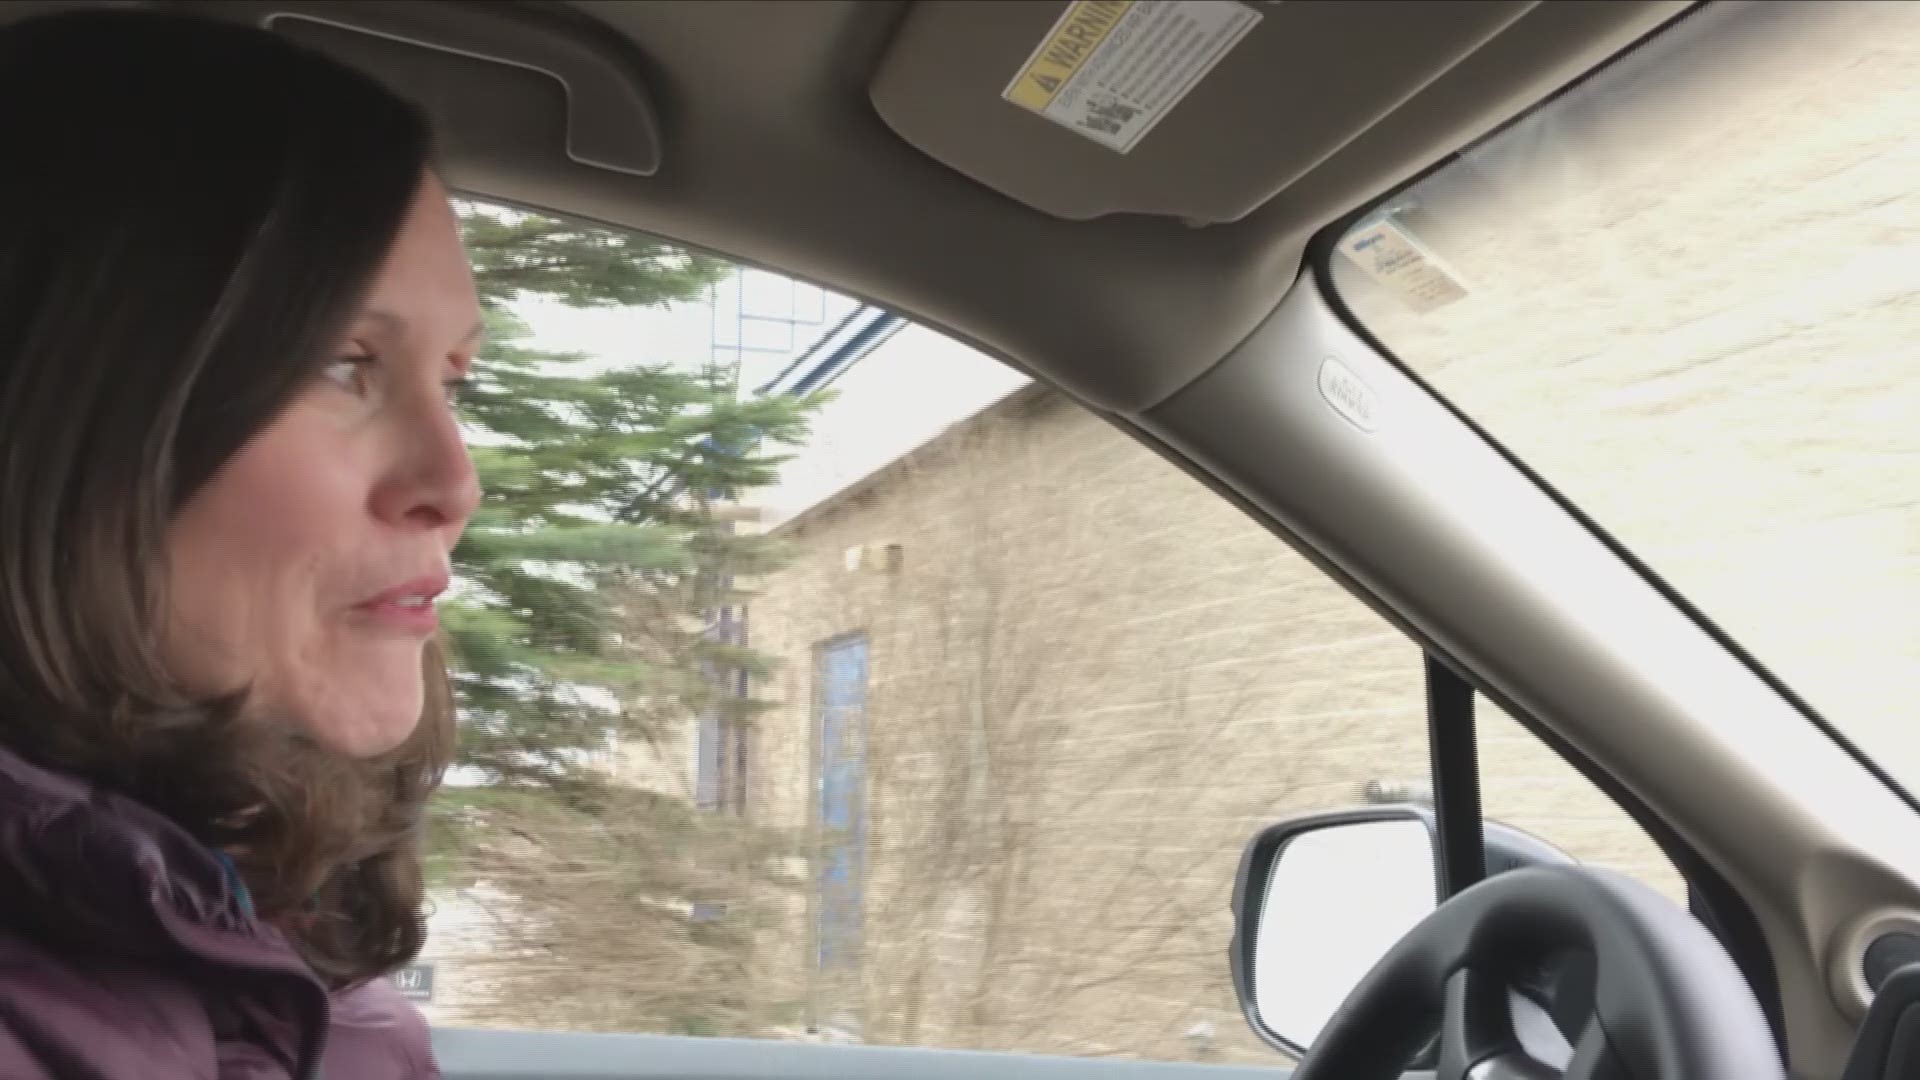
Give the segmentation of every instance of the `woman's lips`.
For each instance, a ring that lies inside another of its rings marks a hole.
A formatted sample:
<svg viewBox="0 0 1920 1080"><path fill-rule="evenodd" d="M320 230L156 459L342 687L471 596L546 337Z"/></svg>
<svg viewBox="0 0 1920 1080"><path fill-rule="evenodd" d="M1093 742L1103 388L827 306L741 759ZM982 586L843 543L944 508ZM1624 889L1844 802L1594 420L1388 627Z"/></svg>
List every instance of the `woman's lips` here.
<svg viewBox="0 0 1920 1080"><path fill-rule="evenodd" d="M438 618L434 600L448 588L449 581L446 575L433 575L412 580L390 588L355 606L354 610L380 624L411 633L430 635L438 629Z"/></svg>

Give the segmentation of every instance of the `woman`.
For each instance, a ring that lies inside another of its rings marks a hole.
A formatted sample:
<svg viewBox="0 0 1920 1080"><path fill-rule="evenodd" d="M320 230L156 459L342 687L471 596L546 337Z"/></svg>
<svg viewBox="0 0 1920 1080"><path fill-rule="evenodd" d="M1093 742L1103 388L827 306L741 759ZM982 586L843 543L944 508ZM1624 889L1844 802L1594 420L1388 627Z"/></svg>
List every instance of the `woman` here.
<svg viewBox="0 0 1920 1080"><path fill-rule="evenodd" d="M447 764L453 718L435 648L433 598L448 584L449 554L479 496L450 400L476 349L479 309L446 192L430 170L428 129L419 114L367 78L261 30L126 10L34 18L0 29L0 680L0 1077L285 1077L365 1080L436 1075L423 1022L382 976L415 956L422 942L421 811Z"/></svg>

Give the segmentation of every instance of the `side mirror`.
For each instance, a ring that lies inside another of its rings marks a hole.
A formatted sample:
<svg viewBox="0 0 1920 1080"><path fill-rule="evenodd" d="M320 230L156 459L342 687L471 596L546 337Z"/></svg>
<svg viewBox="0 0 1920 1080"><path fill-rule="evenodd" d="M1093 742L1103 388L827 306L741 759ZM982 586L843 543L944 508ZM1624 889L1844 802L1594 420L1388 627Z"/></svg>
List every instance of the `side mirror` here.
<svg viewBox="0 0 1920 1080"><path fill-rule="evenodd" d="M1436 819L1428 807L1410 805L1376 807L1285 822L1262 831L1245 850L1235 884L1232 964L1235 989L1248 1022L1266 1043L1301 1058L1352 990L1396 942L1436 908L1439 896ZM1485 826L1489 874L1529 865L1573 864L1572 858L1526 833L1488 821Z"/></svg>

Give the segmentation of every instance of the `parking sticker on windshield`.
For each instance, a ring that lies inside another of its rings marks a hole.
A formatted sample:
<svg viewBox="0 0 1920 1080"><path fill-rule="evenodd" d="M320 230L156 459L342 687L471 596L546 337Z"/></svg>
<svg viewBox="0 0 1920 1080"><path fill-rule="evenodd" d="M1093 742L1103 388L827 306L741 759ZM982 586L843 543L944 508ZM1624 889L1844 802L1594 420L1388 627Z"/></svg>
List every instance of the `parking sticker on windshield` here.
<svg viewBox="0 0 1920 1080"><path fill-rule="evenodd" d="M1261 20L1261 13L1235 0L1078 0L1070 5L1003 92L1003 99L1120 153L1128 153Z"/></svg>
<svg viewBox="0 0 1920 1080"><path fill-rule="evenodd" d="M1384 218L1352 231L1341 243L1340 251L1371 278L1393 292L1415 313L1424 315L1468 296L1466 285L1441 260L1415 237L1391 219Z"/></svg>

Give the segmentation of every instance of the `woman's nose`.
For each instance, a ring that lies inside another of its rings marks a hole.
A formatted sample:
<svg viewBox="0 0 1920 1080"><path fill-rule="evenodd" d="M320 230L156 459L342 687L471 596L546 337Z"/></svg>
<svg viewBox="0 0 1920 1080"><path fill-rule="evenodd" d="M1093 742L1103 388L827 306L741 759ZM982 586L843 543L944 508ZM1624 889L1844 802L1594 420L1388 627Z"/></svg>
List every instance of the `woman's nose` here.
<svg viewBox="0 0 1920 1080"><path fill-rule="evenodd" d="M436 394L431 405L417 413L399 434L400 455L379 507L380 515L396 523L403 522L430 528L462 529L478 507L482 495L475 467L454 411Z"/></svg>

